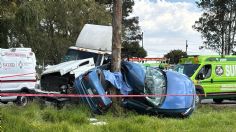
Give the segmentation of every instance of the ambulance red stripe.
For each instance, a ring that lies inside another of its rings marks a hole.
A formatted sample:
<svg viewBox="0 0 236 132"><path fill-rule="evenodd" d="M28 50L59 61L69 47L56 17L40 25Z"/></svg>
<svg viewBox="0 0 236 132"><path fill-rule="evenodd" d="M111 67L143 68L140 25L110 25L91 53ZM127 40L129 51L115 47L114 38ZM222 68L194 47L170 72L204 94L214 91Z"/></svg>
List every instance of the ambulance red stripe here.
<svg viewBox="0 0 236 132"><path fill-rule="evenodd" d="M8 78L15 77L24 76L32 74L36 74L34 73L27 73L25 74L18 74L6 76L1 76L0 78Z"/></svg>
<svg viewBox="0 0 236 132"><path fill-rule="evenodd" d="M24 82L36 82L36 80L0 80L0 82L5 83L11 83Z"/></svg>

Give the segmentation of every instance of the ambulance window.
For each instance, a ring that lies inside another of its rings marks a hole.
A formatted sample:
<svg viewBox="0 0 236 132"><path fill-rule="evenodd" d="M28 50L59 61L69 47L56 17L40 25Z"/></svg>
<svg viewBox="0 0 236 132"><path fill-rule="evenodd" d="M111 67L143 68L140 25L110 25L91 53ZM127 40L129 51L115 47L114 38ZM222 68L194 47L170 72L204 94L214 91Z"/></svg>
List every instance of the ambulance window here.
<svg viewBox="0 0 236 132"><path fill-rule="evenodd" d="M199 64L179 64L175 66L173 70L186 75L189 77L191 77L195 72L198 68L199 66Z"/></svg>
<svg viewBox="0 0 236 132"><path fill-rule="evenodd" d="M203 66L199 72L196 78L196 79L201 80L207 79L211 77L212 69L211 65L208 64L208 65Z"/></svg>

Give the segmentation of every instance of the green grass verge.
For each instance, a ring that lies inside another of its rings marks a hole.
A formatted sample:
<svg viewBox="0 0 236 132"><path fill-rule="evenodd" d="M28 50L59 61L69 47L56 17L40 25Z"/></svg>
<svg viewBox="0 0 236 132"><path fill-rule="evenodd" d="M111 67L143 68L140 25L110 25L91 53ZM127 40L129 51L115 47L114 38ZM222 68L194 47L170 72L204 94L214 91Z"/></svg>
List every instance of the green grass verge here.
<svg viewBox="0 0 236 132"><path fill-rule="evenodd" d="M7 132L43 132L47 131L52 132L77 132L75 131L84 132L156 132L169 131L167 132L187 131L200 132L198 131L221 132L236 132L236 111L235 107L220 107L203 105L198 108L190 117L185 119L167 118L159 117L155 116L141 115L130 111L115 117L111 111L104 115L92 115L87 107L82 105L69 105L59 110L51 106L43 107L45 108L39 107L38 103L33 103L25 107L20 107L12 105L1 105L0 107L1 117L0 126L0 131ZM108 124L98 126L92 125L88 118L92 117L96 117L99 121L104 121Z"/></svg>

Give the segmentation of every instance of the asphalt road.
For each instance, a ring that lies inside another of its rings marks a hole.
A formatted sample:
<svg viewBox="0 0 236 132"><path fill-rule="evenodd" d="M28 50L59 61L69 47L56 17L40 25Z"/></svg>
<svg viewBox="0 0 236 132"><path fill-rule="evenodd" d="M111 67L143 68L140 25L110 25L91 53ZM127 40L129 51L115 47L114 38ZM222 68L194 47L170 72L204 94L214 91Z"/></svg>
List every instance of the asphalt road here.
<svg viewBox="0 0 236 132"><path fill-rule="evenodd" d="M202 100L201 104L204 105L208 105L221 106L231 106L236 108L236 100L225 100L220 104L218 104L214 103L212 99L206 99Z"/></svg>

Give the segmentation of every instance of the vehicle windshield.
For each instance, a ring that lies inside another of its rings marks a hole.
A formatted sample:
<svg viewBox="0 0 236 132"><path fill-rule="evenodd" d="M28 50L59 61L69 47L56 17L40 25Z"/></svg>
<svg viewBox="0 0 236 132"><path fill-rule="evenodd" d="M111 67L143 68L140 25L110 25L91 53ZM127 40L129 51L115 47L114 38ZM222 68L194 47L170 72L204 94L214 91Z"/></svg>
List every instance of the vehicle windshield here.
<svg viewBox="0 0 236 132"><path fill-rule="evenodd" d="M89 52L77 50L71 49L69 49L66 54L63 58L62 62L65 62L75 60L80 60L90 58L92 58L93 56L94 60L95 65L100 65L101 59L102 59L102 55L100 55L96 53Z"/></svg>
<svg viewBox="0 0 236 132"><path fill-rule="evenodd" d="M159 68L151 67L146 67L145 85L144 92L145 94L150 95L161 95L166 94L166 89L167 85L166 76L165 77L163 70L162 72ZM155 106L157 106L161 104L163 99L164 99L164 96L147 96L146 99Z"/></svg>
<svg viewBox="0 0 236 132"><path fill-rule="evenodd" d="M199 66L199 64L179 64L174 67L174 71L176 71L183 74L188 75L186 76L191 77L195 72Z"/></svg>

